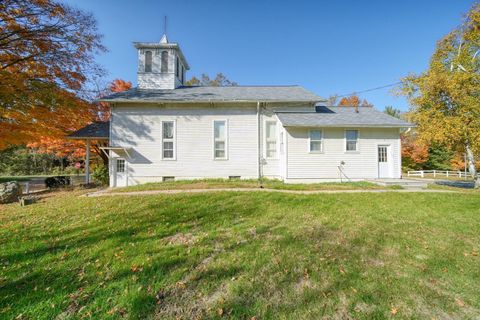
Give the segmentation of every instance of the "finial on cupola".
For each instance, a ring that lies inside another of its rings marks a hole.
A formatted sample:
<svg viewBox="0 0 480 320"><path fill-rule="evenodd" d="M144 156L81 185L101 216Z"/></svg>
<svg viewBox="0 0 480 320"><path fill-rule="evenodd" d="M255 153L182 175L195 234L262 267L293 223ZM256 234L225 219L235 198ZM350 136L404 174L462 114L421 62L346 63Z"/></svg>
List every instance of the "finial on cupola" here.
<svg viewBox="0 0 480 320"><path fill-rule="evenodd" d="M167 34L163 34L163 35L160 41L161 44L166 44L168 43L168 39L166 35Z"/></svg>
<svg viewBox="0 0 480 320"><path fill-rule="evenodd" d="M164 16L164 32L162 37L161 38L160 43L165 44L169 43L168 42L167 33L167 16Z"/></svg>

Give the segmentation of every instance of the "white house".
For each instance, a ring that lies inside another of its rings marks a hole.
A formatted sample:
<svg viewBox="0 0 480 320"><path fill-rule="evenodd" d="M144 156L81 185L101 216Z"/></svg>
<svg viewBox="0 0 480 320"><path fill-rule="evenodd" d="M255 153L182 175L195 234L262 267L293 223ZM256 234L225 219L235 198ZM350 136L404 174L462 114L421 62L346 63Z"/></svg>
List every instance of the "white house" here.
<svg viewBox="0 0 480 320"><path fill-rule="evenodd" d="M137 88L105 97L100 100L111 104L111 117L109 131L109 147L104 148L110 155L110 185L114 187L157 181L203 178L229 178L254 179L262 177L282 179L286 182L316 182L346 179L401 178L400 129L412 126L399 119L389 116L370 107L333 107L325 105L325 100L299 86L264 86L196 87L184 86L188 64L178 44L169 42L164 35L159 43L134 43L138 51Z"/></svg>

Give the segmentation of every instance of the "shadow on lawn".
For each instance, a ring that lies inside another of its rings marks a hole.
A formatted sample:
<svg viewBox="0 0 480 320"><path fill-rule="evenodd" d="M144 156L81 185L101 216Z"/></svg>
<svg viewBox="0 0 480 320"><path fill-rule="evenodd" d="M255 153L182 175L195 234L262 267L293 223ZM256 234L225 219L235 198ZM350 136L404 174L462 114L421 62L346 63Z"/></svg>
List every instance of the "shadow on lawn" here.
<svg viewBox="0 0 480 320"><path fill-rule="evenodd" d="M406 293L419 296L435 305L443 306L454 301L445 293L418 283L443 273L442 267L458 263L456 254L448 258L441 253L450 250L432 245L428 250L429 259L419 260L414 255L423 252L424 244L434 244L429 238L441 229L439 225L442 213L427 210L420 216L411 215L411 207L401 207L409 195L397 194L388 198L380 194L377 201L368 201L373 195L342 195L342 202L338 197L298 196L294 195L217 193L207 195L178 195L172 196L105 198L81 198L77 209L68 211L61 207L65 204L55 202L36 225L14 229L20 246L9 253L1 253L0 262L9 261L0 279L0 316L3 311L6 318L15 318L21 311L28 317L54 318L60 314L76 318L91 312L93 318L119 317L123 314L129 318L219 318L218 309L230 318L289 318L324 315L330 318L384 318L390 316L391 301L407 301ZM192 234L193 243L171 241L176 235ZM397 211L386 215L384 207L389 200L399 204ZM48 213L60 209L65 211L64 216ZM479 203L471 199L470 206L477 208ZM457 203L452 201L450 209L455 210ZM412 252L399 252L408 246ZM438 256L441 262L428 260ZM424 223L423 229L419 229L419 221ZM433 201L444 207L450 205ZM445 197L438 195L427 200Z"/></svg>
<svg viewBox="0 0 480 320"><path fill-rule="evenodd" d="M183 232L214 231L218 227L226 226L240 216L247 217L261 212L261 202L253 201L239 205L235 195L223 194L215 197L215 203L208 202L201 196L178 197L172 202L170 197L156 197L157 201L142 204L135 210L124 209L121 202L112 204L105 201L106 208L94 218L86 219L71 228L67 225L73 221L71 216L65 221L58 221L47 230L32 236L30 229L43 229L36 225L21 229L25 239L34 245L30 248L0 254L0 262L6 262L11 268L4 269L5 278L0 282L0 314L6 311L8 316L15 317L22 311L26 317L30 311L33 317L38 310L47 309L47 314L56 315L65 312L73 314L84 305L88 306L83 312L106 312L115 306L115 300L119 304L125 287L131 286L142 287L141 291L128 294L124 307L131 318L143 318L154 312L157 300L155 296L159 284L175 285L169 282L178 277L179 269L186 273L200 263L211 251L210 245L214 239L207 237L196 244L206 250L187 254L188 247L183 245L162 244L161 239ZM99 199L82 199L84 206L77 216L90 215L98 210ZM216 274L204 275L210 277L227 277L239 271L232 270L217 270ZM79 290L83 292L81 301L76 301L77 308L70 308L72 298ZM125 254L119 262L115 255L119 250L124 250ZM141 271L135 272L131 268L135 263L140 264ZM153 257L150 264L145 263L148 257ZM48 219L44 219L41 223L48 224ZM136 255L135 248L140 250Z"/></svg>

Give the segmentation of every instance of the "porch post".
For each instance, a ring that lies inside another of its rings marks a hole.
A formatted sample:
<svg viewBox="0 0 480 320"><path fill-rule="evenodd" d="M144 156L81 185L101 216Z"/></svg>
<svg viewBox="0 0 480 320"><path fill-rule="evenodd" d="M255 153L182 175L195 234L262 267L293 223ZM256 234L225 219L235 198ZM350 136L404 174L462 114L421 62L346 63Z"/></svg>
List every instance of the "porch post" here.
<svg viewBox="0 0 480 320"><path fill-rule="evenodd" d="M89 164L90 162L90 139L86 139L86 149L85 168L85 174L86 172L85 183L88 185L90 182L90 176L89 178L90 172Z"/></svg>

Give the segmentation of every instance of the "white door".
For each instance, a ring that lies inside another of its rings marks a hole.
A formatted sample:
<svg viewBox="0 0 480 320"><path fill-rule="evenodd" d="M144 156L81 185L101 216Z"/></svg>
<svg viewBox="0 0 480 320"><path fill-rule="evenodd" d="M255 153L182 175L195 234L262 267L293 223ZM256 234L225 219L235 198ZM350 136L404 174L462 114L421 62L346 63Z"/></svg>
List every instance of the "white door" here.
<svg viewBox="0 0 480 320"><path fill-rule="evenodd" d="M126 175L127 170L126 166L127 166L125 159L121 158L116 158L115 161L115 185L116 187L120 187L127 186L127 173Z"/></svg>
<svg viewBox="0 0 480 320"><path fill-rule="evenodd" d="M378 148L378 177L381 178L390 178L392 177L391 172L392 172L391 168L392 164L390 152L390 146L388 145L379 145Z"/></svg>

